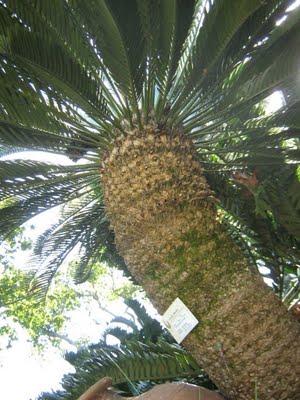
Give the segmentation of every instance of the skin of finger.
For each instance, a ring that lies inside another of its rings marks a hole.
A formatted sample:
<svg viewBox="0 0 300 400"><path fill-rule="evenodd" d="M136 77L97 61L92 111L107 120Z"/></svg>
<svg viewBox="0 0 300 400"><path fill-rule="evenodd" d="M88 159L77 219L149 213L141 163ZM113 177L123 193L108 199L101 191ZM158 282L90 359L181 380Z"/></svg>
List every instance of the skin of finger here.
<svg viewBox="0 0 300 400"><path fill-rule="evenodd" d="M158 385L153 388L149 391L139 396L127 398L120 396L116 393L108 389L111 385L112 382L110 378L103 378L87 390L78 400L129 400L224 400L222 396L205 388L183 383L169 383Z"/></svg>

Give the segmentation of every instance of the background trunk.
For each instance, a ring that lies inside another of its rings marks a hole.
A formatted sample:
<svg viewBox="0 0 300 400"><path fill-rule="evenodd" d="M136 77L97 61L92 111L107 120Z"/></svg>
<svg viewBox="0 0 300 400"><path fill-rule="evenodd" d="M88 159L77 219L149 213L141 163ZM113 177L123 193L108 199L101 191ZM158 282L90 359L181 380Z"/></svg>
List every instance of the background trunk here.
<svg viewBox="0 0 300 400"><path fill-rule="evenodd" d="M180 298L201 322L184 341L184 346L189 349L199 363L223 392L232 399L253 400L257 392L259 400L297 400L300 392L299 348L296 344L299 338L300 326L256 272L251 271L241 251L226 233L219 222L213 197L204 177L191 142L179 133L154 132L150 130L134 134L116 143L114 148L104 162L102 176L107 212L114 230L118 247L132 273L144 289L160 313L164 313L176 297Z"/></svg>

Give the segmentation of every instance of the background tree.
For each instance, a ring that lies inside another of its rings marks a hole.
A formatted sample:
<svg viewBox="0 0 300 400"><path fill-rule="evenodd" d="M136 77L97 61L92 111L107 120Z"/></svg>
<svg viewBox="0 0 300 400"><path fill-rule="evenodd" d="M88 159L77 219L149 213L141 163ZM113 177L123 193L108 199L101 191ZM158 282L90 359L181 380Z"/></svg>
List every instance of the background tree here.
<svg viewBox="0 0 300 400"><path fill-rule="evenodd" d="M60 333L67 319L67 312L75 308L79 305L75 290L69 287L64 283L55 282L55 287L51 291L44 302L37 302L35 298L28 295L28 282L30 275L20 270L11 267L0 277L0 304L2 317L1 326L2 333L10 333L10 338L18 339L16 333L11 325L11 321L19 324L26 329L34 345L41 348L45 345L48 338L52 344L57 345L62 339L71 344L74 344L68 337Z"/></svg>
<svg viewBox="0 0 300 400"><path fill-rule="evenodd" d="M3 84L1 91L1 144L3 151L40 150L66 154L74 161L84 158L80 163L69 166L23 161L2 161L0 167L2 180L1 199L8 199L1 211L1 231L4 236L27 219L50 207L65 203L63 218L45 233L35 248L36 260L45 262L32 285L32 292L44 293L61 263L76 245L81 245L82 261L77 269L84 275L87 260L97 256L104 246L107 257L116 256L114 238L130 272L144 287L161 313L176 296L180 296L201 322L185 343L223 391L231 397L251 398L256 387L261 398L294 398L299 390L299 374L292 368L298 357L292 345L299 334L299 325L262 282L230 235L219 222L238 219L230 225L235 228L240 224L247 230L254 210L263 214L263 223L250 226L258 238L257 248L262 245L274 246L273 240L268 240L264 228L271 226L270 237L277 233L284 248L282 259L289 257L287 243L292 243L291 255L296 254L299 203L293 183L299 185L295 166L298 158L299 98L298 82L299 10L290 8L291 2L275 0L264 3L260 1L176 1L152 2L145 0L125 2L116 0L92 1L87 5L79 1L27 2L7 0L1 3L1 71ZM262 112L261 102L276 89L283 89L289 93L285 106L269 117ZM282 197L262 188L269 175L272 188L282 187L274 171L275 165L280 172L290 168L290 185ZM237 193L244 174L252 193L240 208L240 196L226 198L226 190ZM213 192L217 185L221 200L220 206ZM226 183L224 187L214 183L223 179ZM109 231L109 220L114 232ZM284 200L284 207L277 207Z"/></svg>
<svg viewBox="0 0 300 400"><path fill-rule="evenodd" d="M57 275L52 284L51 289L43 301L39 301L33 296L28 296L28 285L32 278L32 273L12 266L12 264L6 265L6 270L0 277L0 289L1 333L6 336L11 347L13 339L17 341L18 337L15 327L20 326L26 330L34 346L42 352L47 346L52 345L60 347L63 341L72 346L79 347L88 340L84 335L73 340L68 333L73 319L72 312L89 314L92 323L99 326L99 335L105 327L105 321L103 321L103 313L107 314L109 318L114 320L117 316L111 307L114 301L132 297L139 289L121 276L116 270L98 262L93 267L88 279L84 284L75 284L72 278L76 264L75 260L67 267L65 272ZM131 321L132 326L136 326L129 314L125 319L126 313L121 322ZM13 245L13 253L17 251Z"/></svg>
<svg viewBox="0 0 300 400"><path fill-rule="evenodd" d="M32 249L32 241L25 232L25 227L20 227L11 232L10 235L7 235L5 241L1 242L0 253L0 272L2 273L6 271L11 266L14 261L16 253L19 252L23 252ZM29 229L34 229L33 224Z"/></svg>

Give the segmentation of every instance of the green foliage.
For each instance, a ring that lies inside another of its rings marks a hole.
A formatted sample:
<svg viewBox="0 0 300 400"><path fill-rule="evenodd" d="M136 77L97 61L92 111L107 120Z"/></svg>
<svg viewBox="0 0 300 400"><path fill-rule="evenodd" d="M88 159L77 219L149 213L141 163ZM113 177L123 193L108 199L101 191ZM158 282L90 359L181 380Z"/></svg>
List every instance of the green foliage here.
<svg viewBox="0 0 300 400"><path fill-rule="evenodd" d="M7 236L5 241L1 243L0 252L0 273L4 272L11 264L13 260L16 253L32 249L32 242L30 238L25 234L25 227L19 227L13 231ZM30 229L34 229L34 226L31 226Z"/></svg>
<svg viewBox="0 0 300 400"><path fill-rule="evenodd" d="M45 295L59 267L75 246L82 248L75 276L78 283L90 277L91 266L99 259L126 271L124 260L118 255L105 213L99 172L102 156L112 149L114 139L127 129L147 124L151 118L161 128L180 130L193 140L201 162L212 186L220 199L230 233L240 235L245 244L256 243L251 255L254 262L273 263L272 278L277 286L282 288L281 276L284 268L293 268L299 238L299 192L293 169L299 161L299 79L300 10L286 11L291 2L287 0L253 1L212 0L198 1L188 0L152 1L92 0L88 2L59 0L43 1L3 0L0 5L0 34L1 40L0 71L2 83L0 93L0 155L35 150L65 155L78 163L67 166L41 162L0 160L0 234L3 239L28 219L54 206L63 205L63 216L40 239L34 249L33 269L43 263L43 269L37 272L38 284L34 287L36 295ZM233 172L252 174L257 168L259 183L247 199L243 198L245 190L232 177ZM263 100L275 90L282 90L287 103L269 116L264 113ZM292 245L292 255L287 254Z"/></svg>
<svg viewBox="0 0 300 400"><path fill-rule="evenodd" d="M130 299L132 298L139 288L139 287L129 282L118 288L114 289L109 297L112 300L119 298Z"/></svg>
<svg viewBox="0 0 300 400"><path fill-rule="evenodd" d="M44 302L37 302L36 299L28 295L28 282L32 277L21 270L9 267L0 278L0 305L4 318L2 319L1 334L7 334L12 338L17 338L13 327L10 326L12 321L21 325L28 333L35 346L43 347L43 337L48 336L52 344L56 345L60 342L55 335L64 325L66 318L66 312L71 310L78 306L78 299L75 291L62 283L57 283L54 290L50 292Z"/></svg>
<svg viewBox="0 0 300 400"><path fill-rule="evenodd" d="M35 279L34 273L23 269L19 269L13 266L16 261L13 256L21 254L21 249L31 243L26 236L31 229L20 228L9 236L4 244L5 255L2 264L3 270L0 276L0 313L1 317L0 332L10 343L17 339L19 326L27 331L34 346L41 350L49 343L60 347L63 341L73 345L80 345L87 340L83 337L73 342L65 332L67 328L70 315L69 311L76 310L85 313L90 313L92 307L93 311L98 307L99 313L103 312L114 315L109 309L112 301L119 299L131 297L140 289L123 276L121 272L114 269L109 269L106 263L97 262L89 266L90 270L87 282L83 285L74 284L72 277L77 274L78 264L74 259L67 267L64 274L57 275L46 297L42 302L35 297L31 295L34 289ZM100 324L101 320L95 315L95 324Z"/></svg>
<svg viewBox="0 0 300 400"><path fill-rule="evenodd" d="M283 300L290 288L291 281L299 282L299 270L298 261L300 256L297 230L299 226L299 192L297 188L299 181L296 175L296 168L292 165L282 166L279 173L277 168L262 165L243 174L246 179L243 185L237 181L234 175L230 173L223 173L217 176L213 174L208 175L209 181L221 201L221 213L224 222L229 232L244 250L245 254L249 259L250 264L256 268L264 266L268 269L264 276L271 279L274 289ZM293 295L287 305L288 305L300 296L298 282L293 291ZM252 186L248 184L254 175L256 184Z"/></svg>

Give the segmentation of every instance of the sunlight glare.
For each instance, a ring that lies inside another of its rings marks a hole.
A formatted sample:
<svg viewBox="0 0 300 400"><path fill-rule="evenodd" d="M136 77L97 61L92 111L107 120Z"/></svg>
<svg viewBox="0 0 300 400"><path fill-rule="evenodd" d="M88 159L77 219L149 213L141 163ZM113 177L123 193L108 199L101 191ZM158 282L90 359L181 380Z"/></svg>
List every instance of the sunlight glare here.
<svg viewBox="0 0 300 400"><path fill-rule="evenodd" d="M276 26L280 26L287 18L287 15L282 16L279 20L277 20L275 24Z"/></svg>
<svg viewBox="0 0 300 400"><path fill-rule="evenodd" d="M296 0L285 10L288 12L295 10L296 8L300 6L300 0Z"/></svg>
<svg viewBox="0 0 300 400"><path fill-rule="evenodd" d="M66 157L68 156L51 153L49 151L49 153L41 151L21 151L19 152L10 154L2 158L2 160L13 160L11 161L23 159L24 160L36 161L52 163L61 165L72 165L75 163L69 159L71 158Z"/></svg>
<svg viewBox="0 0 300 400"><path fill-rule="evenodd" d="M277 90L267 97L264 101L265 111L267 115L269 115L279 110L285 105L285 101L284 96L282 91L278 90Z"/></svg>

